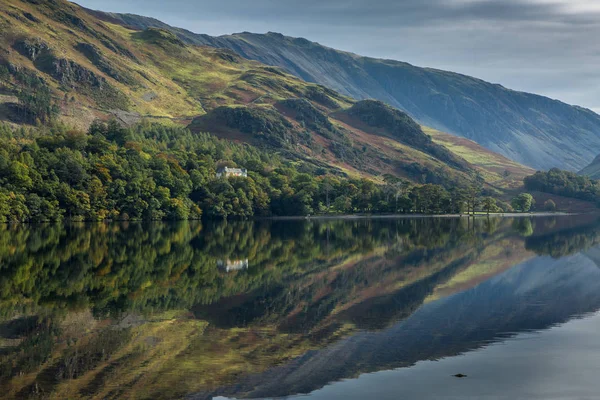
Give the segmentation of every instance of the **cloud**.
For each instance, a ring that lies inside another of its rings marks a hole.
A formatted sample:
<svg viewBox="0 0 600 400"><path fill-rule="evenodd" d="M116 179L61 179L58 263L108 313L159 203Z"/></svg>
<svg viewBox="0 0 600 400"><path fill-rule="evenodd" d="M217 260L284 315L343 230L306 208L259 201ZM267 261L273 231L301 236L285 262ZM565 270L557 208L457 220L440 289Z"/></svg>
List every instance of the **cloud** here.
<svg viewBox="0 0 600 400"><path fill-rule="evenodd" d="M388 58L469 74L516 89L539 93L571 103L598 109L600 105L595 88L600 86L600 72L596 71L600 61L600 44L595 40L600 34L600 3L596 0L325 0L290 1L286 0L221 0L217 1L171 0L78 0L81 5L106 11L129 12L155 17L168 23L198 32L216 35L244 31L261 32L274 31L307 38L329 46L369 56Z"/></svg>

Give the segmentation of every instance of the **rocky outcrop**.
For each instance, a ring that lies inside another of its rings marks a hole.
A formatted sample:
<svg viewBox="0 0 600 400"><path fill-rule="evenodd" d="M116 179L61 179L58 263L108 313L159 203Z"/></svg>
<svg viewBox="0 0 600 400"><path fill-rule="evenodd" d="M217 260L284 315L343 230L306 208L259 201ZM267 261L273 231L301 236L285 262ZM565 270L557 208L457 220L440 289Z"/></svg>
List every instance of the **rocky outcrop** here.
<svg viewBox="0 0 600 400"><path fill-rule="evenodd" d="M294 112L294 116L296 120L303 123L310 128L324 128L328 130L334 129L334 127L327 116L313 106L308 100L301 98L295 98L291 99L288 99L278 102L278 105L288 109Z"/></svg>
<svg viewBox="0 0 600 400"><path fill-rule="evenodd" d="M215 127L224 127L244 134L251 135L249 138L259 141L267 145L281 148L285 148L296 142L297 133L293 128L292 124L286 120L283 116L273 109L258 107L233 107L223 106L217 108L203 116L195 118L189 128L193 131L207 131L214 130Z"/></svg>
<svg viewBox="0 0 600 400"><path fill-rule="evenodd" d="M46 53L50 52L50 47L45 42L38 38L27 38L18 40L13 44L13 48L18 52L24 56L35 62L40 56Z"/></svg>
<svg viewBox="0 0 600 400"><path fill-rule="evenodd" d="M307 99L299 98L282 100L276 104L276 107L286 112L297 121L301 123L302 126L323 136L331 139L335 136L342 136L342 133L334 126L326 115L311 104Z"/></svg>
<svg viewBox="0 0 600 400"><path fill-rule="evenodd" d="M356 103L349 109L345 111L346 114L366 125L381 130L375 133L387 134L402 143L415 148L457 168L465 171L469 169L468 163L464 160L456 156L443 146L435 144L429 136L425 134L419 125L407 114L401 111L388 106L381 101L369 100L364 100Z"/></svg>
<svg viewBox="0 0 600 400"><path fill-rule="evenodd" d="M291 126L288 122L277 113L273 111L259 108L237 107L219 107L212 112L214 117L224 122L228 127L238 129L242 132L253 134L262 134L282 136Z"/></svg>
<svg viewBox="0 0 600 400"><path fill-rule="evenodd" d="M23 55L32 60L39 70L48 74L55 78L62 84L68 86L72 86L76 84L82 84L97 88L102 86L105 82L103 78L98 76L93 72L81 66L73 61L56 57L49 45L39 39L27 38L15 42L13 48Z"/></svg>
<svg viewBox="0 0 600 400"><path fill-rule="evenodd" d="M120 91L109 84L104 77L84 67L72 60L57 57L49 45L39 39L27 38L16 41L13 45L14 49L31 60L39 71L49 75L58 81L62 86L70 88L77 88L89 94L96 102L98 106L113 109L128 109L129 101ZM91 61L97 63L100 70L102 66L116 75L114 69L101 57L101 53L92 45L82 45Z"/></svg>
<svg viewBox="0 0 600 400"><path fill-rule="evenodd" d="M70 60L54 57L53 55L49 55L44 61L44 63L38 63L41 70L49 74L56 79L63 85L72 87L76 85L80 85L87 86L91 88L101 88L107 84L105 79L99 76L93 72Z"/></svg>
<svg viewBox="0 0 600 400"><path fill-rule="evenodd" d="M320 86L309 86L304 94L308 99L317 103L329 109L335 109L339 108L339 104L332 99L342 97L339 94L330 89ZM339 100L343 101L344 99L340 98Z"/></svg>
<svg viewBox="0 0 600 400"><path fill-rule="evenodd" d="M116 68L114 68L111 64L103 55L100 49L95 45L87 43L77 43L76 49L90 60L90 62L107 75L120 82L128 85L135 84L135 80L128 74L119 72Z"/></svg>

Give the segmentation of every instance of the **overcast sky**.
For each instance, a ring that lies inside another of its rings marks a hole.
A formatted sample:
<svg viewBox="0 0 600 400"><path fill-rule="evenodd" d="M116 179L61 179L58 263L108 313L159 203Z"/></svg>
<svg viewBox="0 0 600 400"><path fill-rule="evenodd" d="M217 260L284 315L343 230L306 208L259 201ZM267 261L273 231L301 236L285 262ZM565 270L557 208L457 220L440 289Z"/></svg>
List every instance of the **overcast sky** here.
<svg viewBox="0 0 600 400"><path fill-rule="evenodd" d="M114 0L77 0L77 4L105 11L133 13L157 18L167 23L199 33L218 35L244 31L263 33L271 31L309 39L331 47L369 56L394 59L414 64L465 73L514 89L537 93L600 111L600 0Z"/></svg>

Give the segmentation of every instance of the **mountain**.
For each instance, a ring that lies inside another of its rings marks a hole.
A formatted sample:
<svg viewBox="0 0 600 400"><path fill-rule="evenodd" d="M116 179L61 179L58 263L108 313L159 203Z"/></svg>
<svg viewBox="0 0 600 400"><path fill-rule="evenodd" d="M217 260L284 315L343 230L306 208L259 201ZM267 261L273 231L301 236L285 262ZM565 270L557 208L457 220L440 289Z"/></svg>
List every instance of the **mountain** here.
<svg viewBox="0 0 600 400"><path fill-rule="evenodd" d="M559 168L576 171L588 164L600 151L600 116L587 109L570 105L538 95L514 91L501 86L460 74L428 68L421 68L403 62L365 57L329 48L302 38L291 38L277 33L255 34L247 32L217 37L192 33L186 30L172 27L155 19L128 14L112 14L89 11L98 17L116 24L138 29L157 27L173 32L184 42L232 50L243 57L281 68L304 80L321 84L355 99L378 99L407 112L422 124L470 139L517 162L539 169Z"/></svg>
<svg viewBox="0 0 600 400"><path fill-rule="evenodd" d="M592 163L587 166L580 171L579 172L580 175L584 175L594 179L600 179L600 155L598 155L592 162Z"/></svg>
<svg viewBox="0 0 600 400"><path fill-rule="evenodd" d="M194 45L169 30L153 27L132 29L104 15L98 20L98 13L88 12L75 4L60 0L44 2L34 0L17 2L1 0L0 8L0 119L17 126L47 121L56 113L63 122L85 129L96 119L114 117L129 125L145 120L189 126L194 133L208 132L224 138L247 143L274 151L291 160L303 160L323 169L334 169L341 175L375 177L390 174L416 182L442 184L449 187L487 180L498 187L510 187L530 170L518 166L519 173L507 181L502 171L515 167L506 159L506 168L489 167L479 160L479 165L469 163L461 156L435 141L408 115L379 101L368 100L356 101L331 89L301 80L283 70L244 58L229 49Z"/></svg>

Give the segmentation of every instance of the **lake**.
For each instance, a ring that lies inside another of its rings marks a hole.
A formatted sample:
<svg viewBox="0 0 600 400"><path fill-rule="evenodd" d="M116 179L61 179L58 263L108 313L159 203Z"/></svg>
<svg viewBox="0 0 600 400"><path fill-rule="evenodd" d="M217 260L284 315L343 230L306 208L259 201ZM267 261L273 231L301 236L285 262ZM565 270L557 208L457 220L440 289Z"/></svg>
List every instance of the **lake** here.
<svg viewBox="0 0 600 400"><path fill-rule="evenodd" d="M0 399L272 399L597 399L600 385L600 220L587 215L531 218L404 218L390 219L148 223L121 222L90 224L0 225Z"/></svg>

